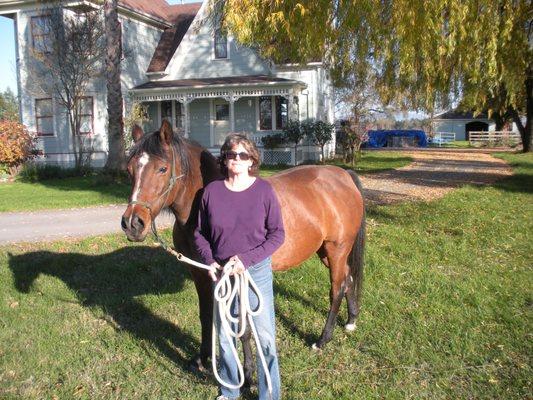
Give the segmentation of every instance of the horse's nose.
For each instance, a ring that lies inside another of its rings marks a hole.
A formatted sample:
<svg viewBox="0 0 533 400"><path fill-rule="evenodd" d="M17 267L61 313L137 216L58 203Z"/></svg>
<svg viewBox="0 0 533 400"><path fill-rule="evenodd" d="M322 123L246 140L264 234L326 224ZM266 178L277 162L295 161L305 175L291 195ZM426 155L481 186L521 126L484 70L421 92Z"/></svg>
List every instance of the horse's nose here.
<svg viewBox="0 0 533 400"><path fill-rule="evenodd" d="M124 216L122 216L121 222L121 226L124 231L126 231L131 228L130 227L128 223L128 218L127 218Z"/></svg>
<svg viewBox="0 0 533 400"><path fill-rule="evenodd" d="M137 215L135 214L132 219L131 223L131 227L136 231L140 233L141 232L143 232L145 225L144 221Z"/></svg>

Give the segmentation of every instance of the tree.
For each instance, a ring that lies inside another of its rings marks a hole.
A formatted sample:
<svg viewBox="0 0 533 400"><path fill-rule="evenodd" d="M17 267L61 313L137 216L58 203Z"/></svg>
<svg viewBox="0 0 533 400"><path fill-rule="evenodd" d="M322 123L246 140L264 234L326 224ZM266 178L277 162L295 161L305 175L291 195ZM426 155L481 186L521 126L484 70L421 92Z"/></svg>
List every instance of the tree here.
<svg viewBox="0 0 533 400"><path fill-rule="evenodd" d="M325 146L333 137L334 125L320 120L318 120L312 124L312 129L309 137L312 142L316 145L320 146L321 150L321 163L325 162L326 158L324 151Z"/></svg>
<svg viewBox="0 0 533 400"><path fill-rule="evenodd" d="M9 87L2 94L0 91L0 120L4 120L19 121L19 106L18 101L16 97Z"/></svg>
<svg viewBox="0 0 533 400"><path fill-rule="evenodd" d="M144 123L149 122L148 106L139 102L133 102L129 113L124 119L124 128L127 135L127 140L125 137L125 145L128 149L133 145L135 141L132 135L132 131L135 125L142 127Z"/></svg>
<svg viewBox="0 0 533 400"><path fill-rule="evenodd" d="M300 142L305 138L306 132L302 129L300 121L296 120L289 120L287 124L283 130L283 135L286 141L290 143L294 144L294 151L295 156L294 161L295 166L297 162L297 147Z"/></svg>
<svg viewBox="0 0 533 400"><path fill-rule="evenodd" d="M120 64L122 56L122 39L121 26L118 19L117 4L117 0L104 0L104 7L105 18L106 52L107 105L108 117L108 155L105 168L111 171L116 171L123 170L126 164L125 153L124 126L123 117L123 102L121 86L121 71Z"/></svg>
<svg viewBox="0 0 533 400"><path fill-rule="evenodd" d="M367 126L366 123L360 121L354 118L352 118L343 125L341 134L339 139L345 151L345 162L350 161L352 166L353 167L360 158L362 152L360 152L362 144L368 140Z"/></svg>
<svg viewBox="0 0 533 400"><path fill-rule="evenodd" d="M31 72L36 78L32 80L38 94L53 95L66 113L71 136L76 169L82 169L90 163L91 152L90 143L91 138L81 134L83 108L85 104L84 97L90 84L102 75L103 44L101 16L99 10L84 9L76 13L67 11L60 6L46 10L47 17L41 21L40 29L47 33L47 40L34 47L30 68Z"/></svg>
<svg viewBox="0 0 533 400"><path fill-rule="evenodd" d="M424 110L429 113L460 96L465 104L479 111L486 109L489 101L503 88L504 98L496 112L508 111L520 130L524 151L531 151L533 120L533 37L532 8L529 0L391 0L311 1L227 0L222 10L224 25L240 43L257 48L261 55L276 62L287 60L304 63L320 57L324 59L336 84L351 71L358 72L375 69L377 91L384 104L395 104L403 109ZM527 118L524 125L520 119L522 113Z"/></svg>

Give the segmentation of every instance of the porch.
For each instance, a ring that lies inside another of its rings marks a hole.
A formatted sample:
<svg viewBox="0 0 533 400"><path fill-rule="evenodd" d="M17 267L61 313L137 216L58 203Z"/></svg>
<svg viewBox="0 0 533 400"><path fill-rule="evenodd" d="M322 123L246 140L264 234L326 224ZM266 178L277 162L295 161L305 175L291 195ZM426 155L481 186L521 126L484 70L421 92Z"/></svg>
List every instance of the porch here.
<svg viewBox="0 0 533 400"><path fill-rule="evenodd" d="M246 133L257 145L265 163L283 163L292 164L303 160L303 150L296 153L290 148L281 148L273 150L264 149L261 140L263 136L281 132L288 120L300 119L299 94L306 86L303 82L268 76L245 76L239 77L192 79L173 81L157 81L145 83L131 90L132 101L140 102L148 106L149 122L145 124L145 131L152 131L158 129L163 119L167 119L172 125L175 131L180 132L186 137L196 141L214 154L218 154L225 138L229 132Z"/></svg>

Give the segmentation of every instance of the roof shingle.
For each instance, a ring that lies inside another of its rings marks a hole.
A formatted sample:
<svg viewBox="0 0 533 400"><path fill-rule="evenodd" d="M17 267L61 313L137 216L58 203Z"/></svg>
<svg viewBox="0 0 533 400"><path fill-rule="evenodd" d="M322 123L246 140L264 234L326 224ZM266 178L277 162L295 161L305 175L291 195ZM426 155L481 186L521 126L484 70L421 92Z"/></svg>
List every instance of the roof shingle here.
<svg viewBox="0 0 533 400"><path fill-rule="evenodd" d="M201 3L192 3L188 4L170 6L168 17L172 20L173 26L165 30L161 36L150 63L147 72L160 72L164 71L182 40L200 8Z"/></svg>

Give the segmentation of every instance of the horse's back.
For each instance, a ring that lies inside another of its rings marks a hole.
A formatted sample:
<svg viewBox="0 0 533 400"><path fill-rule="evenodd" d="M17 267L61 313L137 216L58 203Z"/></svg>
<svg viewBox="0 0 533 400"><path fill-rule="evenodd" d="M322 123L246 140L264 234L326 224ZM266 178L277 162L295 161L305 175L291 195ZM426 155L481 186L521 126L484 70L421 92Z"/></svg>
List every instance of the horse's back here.
<svg viewBox="0 0 533 400"><path fill-rule="evenodd" d="M339 167L331 166L302 166L289 169L268 178L276 193L281 206L286 234L286 239L283 245L274 255L274 269L283 270L299 264L308 258L321 247L325 241L349 241L355 239L363 214L363 203L361 195L349 173Z"/></svg>

